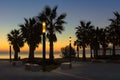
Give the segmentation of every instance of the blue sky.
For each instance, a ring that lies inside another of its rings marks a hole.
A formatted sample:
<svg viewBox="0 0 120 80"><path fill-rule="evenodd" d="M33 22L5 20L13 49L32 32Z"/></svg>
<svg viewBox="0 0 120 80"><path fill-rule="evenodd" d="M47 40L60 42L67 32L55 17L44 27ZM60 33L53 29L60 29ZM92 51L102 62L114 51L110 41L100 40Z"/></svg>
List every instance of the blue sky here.
<svg viewBox="0 0 120 80"><path fill-rule="evenodd" d="M73 38L73 42L75 39L75 26L76 28L79 24L80 20L91 21L94 26L104 27L109 25L111 23L107 20L114 17L113 14L114 11L118 11L120 14L120 0L0 0L0 44L7 44L7 38L6 34L10 32L12 29L16 29L20 28L17 26L22 23L24 23L24 17L27 18L36 16L43 10L46 5L50 5L48 6L53 7L56 5L58 5L58 15L62 13L66 13L67 15L65 21L66 19L67 24L63 25L65 26L65 30L63 33L63 35L59 35L58 33L58 43L65 41L67 45L69 36L72 36ZM63 46L65 46L64 44Z"/></svg>

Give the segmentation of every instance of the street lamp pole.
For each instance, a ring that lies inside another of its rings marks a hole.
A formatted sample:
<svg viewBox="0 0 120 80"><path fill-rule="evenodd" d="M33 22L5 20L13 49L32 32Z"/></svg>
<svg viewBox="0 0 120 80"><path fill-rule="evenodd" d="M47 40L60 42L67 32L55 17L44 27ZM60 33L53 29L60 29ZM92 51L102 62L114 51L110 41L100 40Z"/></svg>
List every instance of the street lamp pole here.
<svg viewBox="0 0 120 80"><path fill-rule="evenodd" d="M47 59L46 58L46 39L45 35L46 29L46 23L44 22L42 22L42 26L43 30L42 28L43 36L43 60Z"/></svg>
<svg viewBox="0 0 120 80"><path fill-rule="evenodd" d="M11 45L9 46L10 52L9 50L10 56L10 63L11 61Z"/></svg>
<svg viewBox="0 0 120 80"><path fill-rule="evenodd" d="M69 52L70 60L70 64L71 62L71 37L69 37L69 39L70 45L69 43L70 49L70 54Z"/></svg>
<svg viewBox="0 0 120 80"><path fill-rule="evenodd" d="M45 61L46 59L46 35L45 37L46 33L45 35L46 29L46 22L42 22L42 27L43 39L43 64L42 62L43 66L43 71L46 71L46 67L45 69L46 65Z"/></svg>

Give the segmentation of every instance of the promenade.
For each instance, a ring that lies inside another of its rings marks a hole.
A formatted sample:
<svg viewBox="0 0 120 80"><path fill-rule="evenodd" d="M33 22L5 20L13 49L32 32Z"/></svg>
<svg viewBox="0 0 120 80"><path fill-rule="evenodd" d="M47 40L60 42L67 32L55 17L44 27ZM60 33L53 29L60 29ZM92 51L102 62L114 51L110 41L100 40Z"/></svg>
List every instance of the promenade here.
<svg viewBox="0 0 120 80"><path fill-rule="evenodd" d="M110 63L100 63L84 62L72 62L72 69L64 70L62 70L59 68L50 72L42 72L44 71L34 72L25 70L24 66L18 67L14 67L7 61L0 61L0 80L120 80L120 64Z"/></svg>

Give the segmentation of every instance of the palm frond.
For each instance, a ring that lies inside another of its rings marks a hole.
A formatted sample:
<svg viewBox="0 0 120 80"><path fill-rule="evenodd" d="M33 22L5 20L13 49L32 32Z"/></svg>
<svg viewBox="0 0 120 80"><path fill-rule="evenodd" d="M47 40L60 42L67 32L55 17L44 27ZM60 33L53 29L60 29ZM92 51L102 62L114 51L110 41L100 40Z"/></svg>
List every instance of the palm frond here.
<svg viewBox="0 0 120 80"><path fill-rule="evenodd" d="M51 15L51 11L52 12L50 7L48 6L46 6L44 10L46 11L43 11L47 17L48 16Z"/></svg>
<svg viewBox="0 0 120 80"><path fill-rule="evenodd" d="M51 16L52 19L55 19L57 15L57 11L56 13L57 9L57 6L55 6L52 11Z"/></svg>
<svg viewBox="0 0 120 80"><path fill-rule="evenodd" d="M64 27L62 26L57 25L55 28L55 31L61 33L62 33L62 32L64 29Z"/></svg>
<svg viewBox="0 0 120 80"><path fill-rule="evenodd" d="M64 13L60 15L57 19L58 20L64 19L66 16L66 14Z"/></svg>
<svg viewBox="0 0 120 80"><path fill-rule="evenodd" d="M80 21L80 25L84 27L85 27L85 22L84 21Z"/></svg>
<svg viewBox="0 0 120 80"><path fill-rule="evenodd" d="M91 22L92 21L90 21L86 23L86 26L90 26Z"/></svg>

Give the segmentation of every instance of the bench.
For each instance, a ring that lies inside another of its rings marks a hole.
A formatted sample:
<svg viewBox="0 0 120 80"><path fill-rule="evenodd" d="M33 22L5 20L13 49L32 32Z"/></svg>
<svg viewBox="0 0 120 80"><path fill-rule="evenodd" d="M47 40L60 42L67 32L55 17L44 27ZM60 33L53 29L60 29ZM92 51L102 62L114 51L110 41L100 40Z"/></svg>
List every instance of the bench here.
<svg viewBox="0 0 120 80"><path fill-rule="evenodd" d="M37 64L33 64L27 63L25 64L25 68L26 70L35 71L40 71L41 69L39 65Z"/></svg>
<svg viewBox="0 0 120 80"><path fill-rule="evenodd" d="M25 69L28 70L30 70L31 66L31 64L30 63L26 63L25 65Z"/></svg>
<svg viewBox="0 0 120 80"><path fill-rule="evenodd" d="M63 70L67 69L71 69L72 68L72 64L69 62L65 62L61 64L61 69L65 69Z"/></svg>

